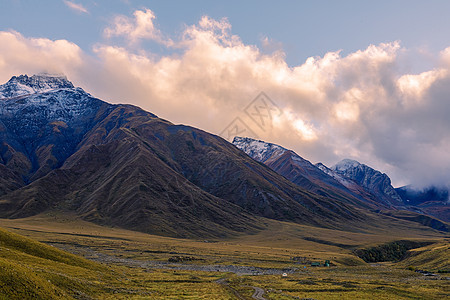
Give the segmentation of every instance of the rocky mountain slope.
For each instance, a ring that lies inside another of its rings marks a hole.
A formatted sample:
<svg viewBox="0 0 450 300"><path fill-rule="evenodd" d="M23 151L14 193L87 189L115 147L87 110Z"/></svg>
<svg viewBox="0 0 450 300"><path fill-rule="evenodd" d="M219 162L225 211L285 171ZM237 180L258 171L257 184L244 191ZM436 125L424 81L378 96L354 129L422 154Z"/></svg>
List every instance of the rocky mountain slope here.
<svg viewBox="0 0 450 300"><path fill-rule="evenodd" d="M377 209L384 206L376 202L374 197L351 180L331 176L322 170L320 166L313 165L312 163L304 159L294 152L275 144L249 138L235 137L232 143L237 147L256 160L265 164L294 183L307 190L341 202L348 203L365 208ZM355 192L351 188L352 184L360 189L354 188Z"/></svg>
<svg viewBox="0 0 450 300"><path fill-rule="evenodd" d="M61 166L64 161L74 152L86 133L100 120L113 110L113 106L92 97L81 89L75 87L64 77L58 77L45 75L28 77L24 75L17 77L13 77L8 82L0 87L0 155L2 163L10 170L21 177L25 184L45 175L50 171Z"/></svg>
<svg viewBox="0 0 450 300"><path fill-rule="evenodd" d="M341 175L345 178L352 180L367 190L382 202L389 206L402 206L403 202L401 198L397 193L391 184L391 180L387 175L368 166L360 163L354 160L344 159L331 168L334 172Z"/></svg>

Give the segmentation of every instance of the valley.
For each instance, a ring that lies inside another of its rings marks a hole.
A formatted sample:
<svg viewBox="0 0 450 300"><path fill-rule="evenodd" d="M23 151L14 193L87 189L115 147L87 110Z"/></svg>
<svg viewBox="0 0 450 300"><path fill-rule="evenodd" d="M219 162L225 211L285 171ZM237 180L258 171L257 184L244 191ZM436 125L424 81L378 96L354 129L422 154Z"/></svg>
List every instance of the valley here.
<svg viewBox="0 0 450 300"><path fill-rule="evenodd" d="M74 214L52 211L35 216L16 220L0 219L0 227L92 261L94 269L74 271L72 266L58 266L58 272L52 264L18 260L18 256L11 256L5 246L1 246L1 258L14 261L43 278L52 277L51 282L68 297L83 299L253 299L254 287L262 289L264 299L443 299L449 293L450 283L448 273L437 273L450 270L450 242L442 232L425 230L419 226L411 228L406 235L404 229L368 228L355 232L340 231L265 219L266 229L251 235L243 234L228 238L204 240L164 237L97 225L80 219ZM428 242L433 244L409 252L426 252L427 257L422 260L420 256L412 255L404 261L367 263L353 254L353 250L405 239L412 241ZM330 267L311 267L313 262L322 263L330 259ZM438 275L425 276L414 269L425 269ZM385 234L390 229L391 235Z"/></svg>

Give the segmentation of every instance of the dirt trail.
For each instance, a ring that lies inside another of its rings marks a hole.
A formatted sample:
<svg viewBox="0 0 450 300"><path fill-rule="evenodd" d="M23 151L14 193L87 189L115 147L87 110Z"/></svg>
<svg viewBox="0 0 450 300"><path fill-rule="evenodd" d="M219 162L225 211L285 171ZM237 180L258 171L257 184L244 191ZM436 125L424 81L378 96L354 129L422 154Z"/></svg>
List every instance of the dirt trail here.
<svg viewBox="0 0 450 300"><path fill-rule="evenodd" d="M227 278L223 278L218 280L215 282L223 286L227 289L231 291L238 299L244 299L235 289L230 286L229 285L226 279ZM255 290L255 291L252 296L253 299L260 300L268 300L262 296L265 294L265 290L261 288L252 286L246 286L252 288Z"/></svg>
<svg viewBox="0 0 450 300"><path fill-rule="evenodd" d="M231 291L237 298L241 300L245 300L235 289L230 286L229 285L226 279L227 278L223 278L218 280L215 282L221 285L225 288Z"/></svg>
<svg viewBox="0 0 450 300"><path fill-rule="evenodd" d="M264 293L265 293L264 289L257 287L253 287L252 285L252 287L255 291L253 295L252 294L252 298L253 298L257 300L267 300L267 299L263 297Z"/></svg>

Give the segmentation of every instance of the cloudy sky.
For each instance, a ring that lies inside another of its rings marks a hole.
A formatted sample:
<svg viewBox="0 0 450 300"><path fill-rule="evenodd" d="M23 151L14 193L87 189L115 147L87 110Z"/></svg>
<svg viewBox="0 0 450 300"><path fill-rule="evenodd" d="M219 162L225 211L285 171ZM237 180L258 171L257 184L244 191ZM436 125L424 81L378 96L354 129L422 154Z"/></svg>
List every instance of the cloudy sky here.
<svg viewBox="0 0 450 300"><path fill-rule="evenodd" d="M272 1L226 1L160 1L2 0L0 6L0 82L4 83L13 75L47 72L64 74L74 83L99 98L114 103L129 103L137 105L175 123L188 124L228 138L237 133L283 145L315 163L320 161L330 166L344 158L352 158L386 172L392 179L395 186L411 183L417 185L450 183L450 29L450 1L281 1L274 5Z"/></svg>

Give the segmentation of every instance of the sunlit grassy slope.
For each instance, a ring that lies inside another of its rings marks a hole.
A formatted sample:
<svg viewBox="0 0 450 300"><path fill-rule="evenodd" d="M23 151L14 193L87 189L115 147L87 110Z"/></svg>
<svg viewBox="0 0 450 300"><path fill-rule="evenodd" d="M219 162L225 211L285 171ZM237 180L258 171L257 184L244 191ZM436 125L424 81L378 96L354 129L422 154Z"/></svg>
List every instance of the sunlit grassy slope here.
<svg viewBox="0 0 450 300"><path fill-rule="evenodd" d="M88 286L84 286L78 277L89 278L95 278L106 270L106 267L72 254L60 250L54 247L40 243L28 238L0 229L0 297L4 299L53 299L70 298L70 294L82 293L87 292Z"/></svg>
<svg viewBox="0 0 450 300"><path fill-rule="evenodd" d="M409 266L416 269L429 270L445 272L450 272L450 242L447 241L415 249L409 250L407 254L407 258L399 263L403 266Z"/></svg>

